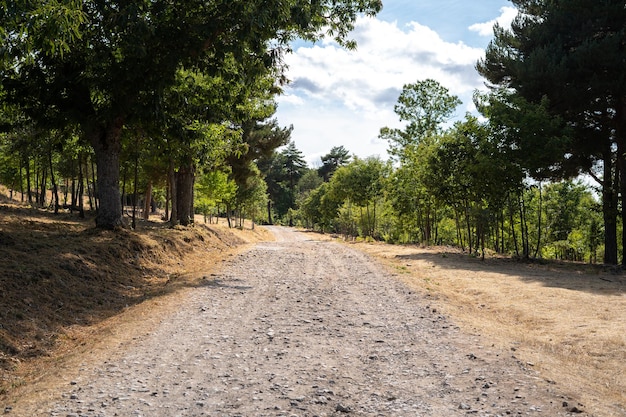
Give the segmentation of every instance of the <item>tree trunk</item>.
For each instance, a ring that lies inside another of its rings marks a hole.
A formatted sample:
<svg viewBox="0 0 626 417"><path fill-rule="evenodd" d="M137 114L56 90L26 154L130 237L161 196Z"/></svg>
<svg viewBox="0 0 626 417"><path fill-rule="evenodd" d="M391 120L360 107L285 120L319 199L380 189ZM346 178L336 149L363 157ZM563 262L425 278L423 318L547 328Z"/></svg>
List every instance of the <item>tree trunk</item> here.
<svg viewBox="0 0 626 417"><path fill-rule="evenodd" d="M542 184L543 183L539 182L539 194L538 215L537 238L537 245L535 249L534 256L535 259L536 257L537 259L541 244L542 224L542 207L543 201L542 188Z"/></svg>
<svg viewBox="0 0 626 417"><path fill-rule="evenodd" d="M521 232L523 257L526 259L530 259L530 247L528 231L528 227L526 215L526 208L524 198L521 193L518 198L520 217Z"/></svg>
<svg viewBox="0 0 626 417"><path fill-rule="evenodd" d="M613 168L612 155L609 144L605 149L603 153L604 163L604 180L602 186L603 217L605 230L605 239L604 264L617 265L618 261L617 236L617 194L614 179L616 175Z"/></svg>
<svg viewBox="0 0 626 417"><path fill-rule="evenodd" d="M33 204L32 193L31 177L30 166L30 162L29 158L26 158L26 172L27 192L28 202L31 206Z"/></svg>
<svg viewBox="0 0 626 417"><path fill-rule="evenodd" d="M471 219L470 212L469 203L466 199L465 203L465 217L467 230L468 244L468 248L469 254L471 254L473 249L473 245L472 244L473 242L471 230Z"/></svg>
<svg viewBox="0 0 626 417"><path fill-rule="evenodd" d="M148 181L146 188L144 199L144 209L143 216L144 220L148 220L151 210L152 187L152 182Z"/></svg>
<svg viewBox="0 0 626 417"><path fill-rule="evenodd" d="M171 195L170 191L170 187L169 172L168 174L168 179L166 182L166 189L164 215L164 220L169 221L169 207Z"/></svg>
<svg viewBox="0 0 626 417"><path fill-rule="evenodd" d="M39 199L40 195L39 190L39 169L36 158L35 158L33 162L33 168L35 177L34 180L34 187L35 185L34 195L35 205L39 206L40 205L40 201Z"/></svg>
<svg viewBox="0 0 626 417"><path fill-rule="evenodd" d="M89 208L91 212L95 211L94 203L93 201L94 197L92 191L92 187L90 187L90 182L89 167L87 161L87 157L85 154L84 159L84 181L86 186L88 198ZM82 161L82 156L81 159Z"/></svg>
<svg viewBox="0 0 626 417"><path fill-rule="evenodd" d="M127 179L127 170L126 166L125 166L122 173L122 179L121 196L120 200L123 212L124 212L124 208L126 205L126 201L127 195L126 191Z"/></svg>
<svg viewBox="0 0 626 417"><path fill-rule="evenodd" d="M89 134L89 138L95 152L97 168L97 187L99 191L100 199L100 206L96 218L96 227L106 229L113 229L126 226L123 217L119 186L121 139L122 128L124 123L122 118L118 117L107 126L93 129Z"/></svg>
<svg viewBox="0 0 626 417"><path fill-rule="evenodd" d="M68 205L67 204L68 194L70 187L69 179L65 178L65 182L64 197L64 206Z"/></svg>
<svg viewBox="0 0 626 417"><path fill-rule="evenodd" d="M510 220L511 231L512 237L514 244L516 256L519 257L519 247L515 230L514 213L514 211L513 204L511 200L511 196L509 193L508 197L508 201Z"/></svg>
<svg viewBox="0 0 626 417"><path fill-rule="evenodd" d="M138 168L139 153L138 144L138 137L135 143L135 161L134 170L133 193L133 202L132 217L132 221L131 225L132 229L136 229L136 215L138 199Z"/></svg>
<svg viewBox="0 0 626 417"><path fill-rule="evenodd" d="M460 216L459 211L457 206L455 204L454 208L455 218L455 225L458 243L464 253L465 249L465 248L463 236L463 232L460 220Z"/></svg>
<svg viewBox="0 0 626 417"><path fill-rule="evenodd" d="M176 173L174 169L173 161L171 161L170 164L169 180L170 188L171 203L171 207L170 222L172 226L178 224L178 216L177 193L177 186L176 181L177 183Z"/></svg>
<svg viewBox="0 0 626 417"><path fill-rule="evenodd" d="M195 171L193 163L189 162L182 166L175 175L176 179L176 205L178 213L178 221L181 225L186 226L193 224L194 220L193 195L193 191L195 178Z"/></svg>
<svg viewBox="0 0 626 417"><path fill-rule="evenodd" d="M98 196L96 182L96 177L95 166L94 161L92 157L90 157L91 166L92 180L93 193L95 210L97 211L98 209Z"/></svg>
<svg viewBox="0 0 626 417"><path fill-rule="evenodd" d="M72 174L71 183L71 190L70 209L70 213L73 213L74 207L78 206L77 205L76 183L75 161L73 158L71 161L71 176Z"/></svg>
<svg viewBox="0 0 626 417"><path fill-rule="evenodd" d="M41 173L41 182L39 195L39 203L41 207L45 207L46 206L47 176L47 170L46 165L42 160Z"/></svg>
<svg viewBox="0 0 626 417"><path fill-rule="evenodd" d="M20 188L21 198L20 200L23 204L24 200L24 193L23 174L23 162L21 157L20 159L19 173L20 181Z"/></svg>
<svg viewBox="0 0 626 417"><path fill-rule="evenodd" d="M83 199L84 193L84 178L82 166L82 157L83 156L79 155L79 162L78 160L79 168L79 173L78 196L79 218L85 218L84 207L84 197Z"/></svg>
<svg viewBox="0 0 626 417"><path fill-rule="evenodd" d="M626 139L626 98L618 101L615 118L616 122L617 161L616 161L619 178L619 183L621 199L622 238L622 256L621 265L626 267L626 181L626 158L624 154L626 151L626 145L624 142Z"/></svg>
<svg viewBox="0 0 626 417"><path fill-rule="evenodd" d="M54 213L58 215L59 207L59 201L58 188L54 174L53 164L52 157L52 153L51 149L48 155L48 159L50 171L51 181L53 190L54 206Z"/></svg>
<svg viewBox="0 0 626 417"><path fill-rule="evenodd" d="M271 200L268 199L267 205L268 219L268 223L269 225L273 225L273 223L271 211L271 204L272 206Z"/></svg>

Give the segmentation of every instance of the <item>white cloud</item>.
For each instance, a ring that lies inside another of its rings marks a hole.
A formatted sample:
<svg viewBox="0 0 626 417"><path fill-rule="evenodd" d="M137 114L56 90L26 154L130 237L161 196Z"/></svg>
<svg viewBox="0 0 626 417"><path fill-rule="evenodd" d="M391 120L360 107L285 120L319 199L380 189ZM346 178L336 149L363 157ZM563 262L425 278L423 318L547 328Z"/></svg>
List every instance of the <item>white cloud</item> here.
<svg viewBox="0 0 626 417"><path fill-rule="evenodd" d="M387 143L377 139L380 128L385 126L396 127L400 124L393 110L403 85L432 77L464 101L464 105L458 109L458 116L463 116L465 111L473 109L471 97L474 90L483 87L483 81L475 70L475 63L484 53L483 49L471 47L462 42L452 43L444 41L436 32L426 26L413 22L401 29L397 24L370 18L358 20L352 36L358 43L357 51L346 51L330 41L298 48L285 58L289 68L287 75L293 82L285 89L286 95L279 98L278 119L281 124L294 124L294 131L292 137L311 163L317 160L334 146L342 145L359 156L379 155L386 158Z"/></svg>
<svg viewBox="0 0 626 417"><path fill-rule="evenodd" d="M403 31L396 24L373 19L360 19L353 34L359 45L357 51L346 51L331 43L300 48L286 58L289 69L288 76L294 82L285 90L288 94L331 101L339 101L351 109L370 113L380 111L381 107L392 108L404 84L428 78L436 79L454 94L464 94L480 85L479 79L474 69L475 63L484 51L470 47L461 42L452 44L442 40L437 33L427 27L414 22Z"/></svg>
<svg viewBox="0 0 626 417"><path fill-rule="evenodd" d="M488 37L493 35L493 26L497 23L502 27L509 28L513 20L517 16L518 10L514 7L507 6L500 9L501 14L498 18L491 20L487 22L474 24L469 27L469 30L476 32L482 36Z"/></svg>

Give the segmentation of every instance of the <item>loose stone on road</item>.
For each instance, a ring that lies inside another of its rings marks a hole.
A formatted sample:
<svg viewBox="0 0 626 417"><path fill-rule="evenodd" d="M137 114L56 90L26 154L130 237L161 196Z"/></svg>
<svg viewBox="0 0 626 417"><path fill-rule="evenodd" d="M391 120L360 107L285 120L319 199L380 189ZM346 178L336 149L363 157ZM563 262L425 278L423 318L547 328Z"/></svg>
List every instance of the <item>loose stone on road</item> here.
<svg viewBox="0 0 626 417"><path fill-rule="evenodd" d="M479 336L465 334L430 305L428 299L412 291L366 255L339 243L308 240L305 234L282 228L271 228L278 240L259 244L231 260L216 276L207 277L202 287L184 293L179 308L150 333L111 351L102 361L82 364L78 378L67 382L66 391L57 395L52 403L40 404L26 415L107 417L114 416L447 416L508 416L512 415L565 416L570 414L557 387L542 380L539 375L507 353L481 345ZM9 414L20 415L19 403Z"/></svg>

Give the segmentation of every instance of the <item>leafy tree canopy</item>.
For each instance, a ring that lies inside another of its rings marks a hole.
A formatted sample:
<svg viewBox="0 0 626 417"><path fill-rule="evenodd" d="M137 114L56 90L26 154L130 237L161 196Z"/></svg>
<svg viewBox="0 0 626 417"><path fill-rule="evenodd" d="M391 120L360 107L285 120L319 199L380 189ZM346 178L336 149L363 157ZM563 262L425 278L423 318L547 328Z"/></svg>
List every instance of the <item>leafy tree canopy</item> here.
<svg viewBox="0 0 626 417"><path fill-rule="evenodd" d="M444 87L438 82L432 79L404 85L403 90L394 109L400 120L407 123L404 130L385 127L381 129L379 137L389 141L390 154L401 157L403 151L408 147L416 144L427 136L439 133L443 123L447 121L461 102L456 96L450 95L448 89Z"/></svg>

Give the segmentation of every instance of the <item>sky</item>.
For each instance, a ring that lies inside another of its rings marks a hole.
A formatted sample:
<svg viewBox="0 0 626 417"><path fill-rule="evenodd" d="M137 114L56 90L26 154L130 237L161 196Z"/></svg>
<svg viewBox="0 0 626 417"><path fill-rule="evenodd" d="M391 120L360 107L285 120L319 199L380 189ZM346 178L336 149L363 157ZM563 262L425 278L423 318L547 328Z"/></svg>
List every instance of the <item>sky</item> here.
<svg viewBox="0 0 626 417"><path fill-rule="evenodd" d="M320 157L326 154L335 146L342 146L358 157L378 156L387 160L387 142L378 138L381 127L402 128L401 124L393 109L404 85L431 78L436 80L464 102L456 111L455 117L460 119L468 112L476 112L472 102L473 91L484 88L484 81L475 69L475 64L482 56L493 35L492 28L496 21L506 27L517 13L508 0L383 0L383 10L374 18L359 18L351 37L357 41L357 51L346 51L329 39L315 44L301 43L294 45L294 52L286 56L287 76L291 81L277 101L278 109L275 116L281 126L293 125L292 139L311 167L321 166Z"/></svg>

